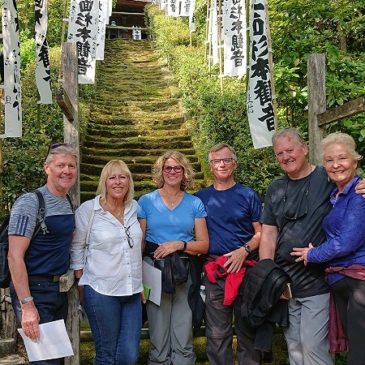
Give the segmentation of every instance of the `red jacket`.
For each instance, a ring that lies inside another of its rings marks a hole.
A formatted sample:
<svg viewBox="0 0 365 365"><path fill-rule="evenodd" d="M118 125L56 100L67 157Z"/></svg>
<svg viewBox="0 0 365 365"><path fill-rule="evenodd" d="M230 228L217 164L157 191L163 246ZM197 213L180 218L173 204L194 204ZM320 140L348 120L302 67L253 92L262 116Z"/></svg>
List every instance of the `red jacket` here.
<svg viewBox="0 0 365 365"><path fill-rule="evenodd" d="M233 304L237 296L239 288L242 282L246 272L246 267L248 266L253 267L257 262L249 260L245 261L239 272L227 273L227 269L224 265L228 258L225 256L219 256L216 260L208 262L204 267L205 272L208 280L212 283L217 283L217 278L225 278L225 284L224 299L223 304L228 306Z"/></svg>

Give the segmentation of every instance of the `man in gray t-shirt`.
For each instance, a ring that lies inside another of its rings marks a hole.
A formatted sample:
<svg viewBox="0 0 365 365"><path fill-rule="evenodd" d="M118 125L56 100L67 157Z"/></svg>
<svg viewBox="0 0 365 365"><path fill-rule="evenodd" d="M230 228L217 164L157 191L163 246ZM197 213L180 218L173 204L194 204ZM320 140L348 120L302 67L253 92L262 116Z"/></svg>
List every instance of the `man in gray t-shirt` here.
<svg viewBox="0 0 365 365"><path fill-rule="evenodd" d="M322 227L322 221L331 208L329 201L329 196L333 187L323 167L311 165L307 159L308 147L294 127L277 131L273 138L273 148L279 164L286 175L272 182L267 190L261 222L263 223L259 249L260 259L272 259L288 273L291 279L292 299L286 292L282 296L289 300L289 328L285 331L290 363L292 365L329 365L333 363L332 359L329 353L328 328L329 312L329 289L324 279L322 267L317 265L310 265L304 266L302 262L296 262L294 257L290 255L294 247L306 247L311 243L316 246L324 241L325 237ZM363 193L365 184L360 182L358 192Z"/></svg>
<svg viewBox="0 0 365 365"><path fill-rule="evenodd" d="M33 340L37 340L39 336L39 324L60 319L66 319L67 313L67 294L59 292L59 277L66 272L69 267L69 250L74 229L74 215L67 194L76 181L77 171L77 153L72 146L64 144L51 145L51 147L44 165L44 169L47 176L47 184L39 189L45 201L45 221L46 229L41 229L37 235L31 239L36 225L36 217L38 210L38 199L34 193L27 193L17 199L11 211L9 227L9 251L8 258L11 275L11 282L10 286L15 312L26 335ZM57 365L62 363L62 359L55 359L45 361L31 362L31 364L52 364Z"/></svg>
<svg viewBox="0 0 365 365"><path fill-rule="evenodd" d="M329 210L329 194L331 190L331 186L323 169L312 165L307 161L308 148L305 142L295 129L291 128L276 132L273 138L273 146L278 162L287 175L271 183L266 193L262 221L263 225L259 249L260 259L274 259L291 277L293 292L293 298L289 300L289 326L285 333L288 349L290 365L331 365L333 361L329 353L328 328L329 310L329 289L325 283L323 273L319 267L306 267L300 262L295 262L295 258L290 256L293 247L305 247L311 242L318 245L323 240L324 236L321 226L322 220Z"/></svg>

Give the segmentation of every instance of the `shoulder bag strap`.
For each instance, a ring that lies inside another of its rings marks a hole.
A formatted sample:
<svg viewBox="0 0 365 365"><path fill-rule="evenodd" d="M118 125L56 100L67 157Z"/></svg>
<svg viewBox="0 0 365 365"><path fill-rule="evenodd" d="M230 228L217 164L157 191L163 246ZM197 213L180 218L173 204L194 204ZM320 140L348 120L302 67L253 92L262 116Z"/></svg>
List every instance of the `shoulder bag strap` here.
<svg viewBox="0 0 365 365"><path fill-rule="evenodd" d="M43 194L37 189L34 192L38 200L38 209L35 229L32 236L32 239L38 234L41 229L43 234L49 233L46 225L44 220L45 216L45 202Z"/></svg>

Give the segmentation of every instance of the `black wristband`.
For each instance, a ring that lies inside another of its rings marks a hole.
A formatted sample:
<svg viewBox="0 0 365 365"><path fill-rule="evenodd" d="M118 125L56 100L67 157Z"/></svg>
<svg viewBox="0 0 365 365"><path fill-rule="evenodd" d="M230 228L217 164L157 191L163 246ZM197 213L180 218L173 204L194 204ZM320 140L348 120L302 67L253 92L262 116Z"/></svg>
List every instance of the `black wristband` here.
<svg viewBox="0 0 365 365"><path fill-rule="evenodd" d="M182 248L181 252L185 252L187 247L187 242L186 241L182 241L183 243L183 250Z"/></svg>
<svg viewBox="0 0 365 365"><path fill-rule="evenodd" d="M248 244L244 245L243 247L248 254L252 253L253 250L252 249Z"/></svg>

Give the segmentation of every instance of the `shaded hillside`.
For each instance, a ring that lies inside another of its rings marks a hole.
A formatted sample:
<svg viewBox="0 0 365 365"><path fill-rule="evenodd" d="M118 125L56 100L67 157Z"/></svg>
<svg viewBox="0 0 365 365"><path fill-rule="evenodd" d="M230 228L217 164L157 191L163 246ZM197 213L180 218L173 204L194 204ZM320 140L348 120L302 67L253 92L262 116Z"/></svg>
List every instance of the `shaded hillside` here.
<svg viewBox="0 0 365 365"><path fill-rule="evenodd" d="M90 118L81 148L82 157L81 170L81 200L83 201L94 196L101 170L105 163L116 158L124 160L131 170L135 183L136 197L155 188L151 178L151 168L157 157L167 150L174 149L181 151L188 157L193 164L196 174L194 190L204 184L204 177L184 121L183 113L178 99L173 95L177 88L172 85L170 73L162 67L157 54L152 49L149 41L134 42L120 39L107 42L105 60L99 64L97 71L96 95L92 104Z"/></svg>

